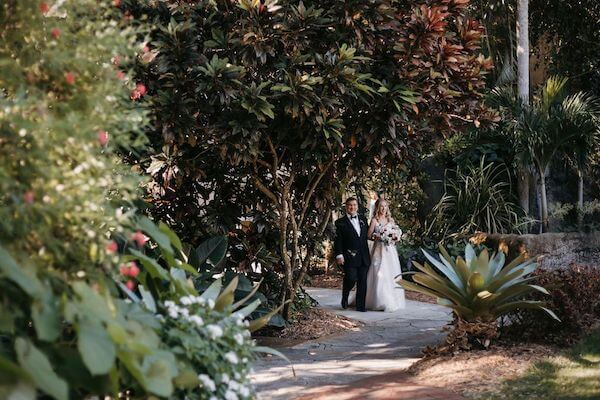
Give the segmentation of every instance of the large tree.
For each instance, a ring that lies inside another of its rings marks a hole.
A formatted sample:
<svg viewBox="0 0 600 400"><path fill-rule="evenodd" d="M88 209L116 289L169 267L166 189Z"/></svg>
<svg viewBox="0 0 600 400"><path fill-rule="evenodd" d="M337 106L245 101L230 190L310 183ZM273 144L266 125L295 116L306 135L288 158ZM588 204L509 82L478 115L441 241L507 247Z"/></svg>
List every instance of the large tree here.
<svg viewBox="0 0 600 400"><path fill-rule="evenodd" d="M482 30L479 24L465 16L467 0L389 1L294 1L223 0L188 2L154 1L134 4L127 10L143 24L149 20L150 38L145 65L141 65L139 77L146 81L153 104L154 126L149 135L154 145L148 170L152 176L153 212L168 220L191 241L205 231L208 220L226 230L232 230L241 218L253 218L273 240L266 243L280 259L275 265L284 277L280 300L294 299L316 247L331 220L340 193L347 181L367 166L406 169L440 137L447 136L469 124L477 125L487 116L481 106L479 90L484 86L482 76L492 65L479 53Z"/></svg>

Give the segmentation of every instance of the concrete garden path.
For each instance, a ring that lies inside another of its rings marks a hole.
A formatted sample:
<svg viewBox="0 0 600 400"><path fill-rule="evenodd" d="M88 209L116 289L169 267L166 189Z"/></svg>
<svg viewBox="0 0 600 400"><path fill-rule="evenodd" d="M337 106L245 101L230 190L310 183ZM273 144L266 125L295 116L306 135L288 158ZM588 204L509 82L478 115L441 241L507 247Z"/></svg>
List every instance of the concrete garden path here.
<svg viewBox="0 0 600 400"><path fill-rule="evenodd" d="M336 289L310 288L306 290L326 310L363 322L364 326L350 331L342 335L305 342L290 347L277 349L290 358L296 373L295 378L289 363L276 357L265 357L257 362L252 379L255 384L261 400L322 399L454 399L461 398L442 390L406 383L407 377L402 371L420 358L422 347L435 344L443 338L442 327L451 320L450 312L445 308L437 305L407 300L406 308L393 313L376 312L372 311L364 313L340 309L341 291Z"/></svg>

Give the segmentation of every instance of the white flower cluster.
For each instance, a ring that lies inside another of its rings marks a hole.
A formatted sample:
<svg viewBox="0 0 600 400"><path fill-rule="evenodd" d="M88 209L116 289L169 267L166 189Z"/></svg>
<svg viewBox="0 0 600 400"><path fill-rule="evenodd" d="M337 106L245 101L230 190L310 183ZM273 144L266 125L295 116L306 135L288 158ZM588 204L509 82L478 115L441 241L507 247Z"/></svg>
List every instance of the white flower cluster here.
<svg viewBox="0 0 600 400"><path fill-rule="evenodd" d="M204 320L200 316L196 315L190 315L190 312L188 308L177 305L175 302L169 300L164 303L167 310L167 313L171 318L176 319L182 318L199 327L204 326ZM199 297L186 296L179 299L183 305L187 305L194 304L188 302L190 298L197 304L204 304L205 300Z"/></svg>
<svg viewBox="0 0 600 400"><path fill-rule="evenodd" d="M227 374L222 374L220 378L220 383L225 390L224 399L227 400L238 400L241 398L248 398L250 395L250 390L248 386L230 378ZM199 374L198 378L200 382L200 387L208 391L213 393L217 391L217 384L207 374ZM216 400L217 396L211 396L211 400ZM235 373L236 378L239 379L239 374Z"/></svg>

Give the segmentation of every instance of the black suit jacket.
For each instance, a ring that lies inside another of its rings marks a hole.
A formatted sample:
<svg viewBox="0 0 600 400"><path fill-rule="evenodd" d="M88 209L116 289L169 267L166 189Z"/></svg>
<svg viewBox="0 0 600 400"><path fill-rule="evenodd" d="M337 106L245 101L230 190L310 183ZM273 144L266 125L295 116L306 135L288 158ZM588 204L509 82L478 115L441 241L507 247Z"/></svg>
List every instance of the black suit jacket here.
<svg viewBox="0 0 600 400"><path fill-rule="evenodd" d="M370 254L367 241L368 225L366 218L362 216L358 216L361 229L360 236L357 233L348 217L346 215L335 221L336 235L334 243L335 256L342 254L344 257L344 266L353 267L370 267Z"/></svg>

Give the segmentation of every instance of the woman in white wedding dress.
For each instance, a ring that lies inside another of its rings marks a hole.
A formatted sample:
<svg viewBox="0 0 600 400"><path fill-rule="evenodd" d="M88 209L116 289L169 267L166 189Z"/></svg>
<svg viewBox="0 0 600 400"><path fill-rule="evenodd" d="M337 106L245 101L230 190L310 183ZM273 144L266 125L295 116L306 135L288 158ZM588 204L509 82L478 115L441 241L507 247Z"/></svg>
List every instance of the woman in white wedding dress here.
<svg viewBox="0 0 600 400"><path fill-rule="evenodd" d="M371 221L368 232L368 237L373 240L371 248L371 264L368 272L367 279L366 308L369 310L376 310L388 312L392 312L405 307L405 298L403 288L396 283L396 280L401 278L401 268L395 243L388 244L381 240L381 234L386 229L391 229L395 226L395 222L391 216L387 202L383 199L379 199L375 205L374 215Z"/></svg>

